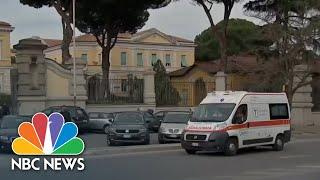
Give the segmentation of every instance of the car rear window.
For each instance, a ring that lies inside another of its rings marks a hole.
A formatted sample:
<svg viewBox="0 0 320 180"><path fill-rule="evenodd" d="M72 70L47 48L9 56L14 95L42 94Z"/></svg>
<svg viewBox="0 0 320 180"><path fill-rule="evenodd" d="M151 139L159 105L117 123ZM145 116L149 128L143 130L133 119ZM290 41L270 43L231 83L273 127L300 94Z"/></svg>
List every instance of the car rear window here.
<svg viewBox="0 0 320 180"><path fill-rule="evenodd" d="M99 118L99 113L89 113L89 118L91 118L95 119Z"/></svg>
<svg viewBox="0 0 320 180"><path fill-rule="evenodd" d="M143 117L141 113L129 112L127 113L118 113L115 118L115 121L113 121L117 124L143 124L144 122Z"/></svg>

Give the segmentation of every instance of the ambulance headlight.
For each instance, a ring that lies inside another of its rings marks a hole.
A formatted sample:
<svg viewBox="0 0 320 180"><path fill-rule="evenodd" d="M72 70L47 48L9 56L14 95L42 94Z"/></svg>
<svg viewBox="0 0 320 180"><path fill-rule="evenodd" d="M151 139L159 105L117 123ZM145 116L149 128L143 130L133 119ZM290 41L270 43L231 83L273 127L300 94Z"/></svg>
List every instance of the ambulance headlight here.
<svg viewBox="0 0 320 180"><path fill-rule="evenodd" d="M219 131L224 129L228 126L227 125L226 123L219 123L221 124L216 124L215 128L214 129L215 131Z"/></svg>

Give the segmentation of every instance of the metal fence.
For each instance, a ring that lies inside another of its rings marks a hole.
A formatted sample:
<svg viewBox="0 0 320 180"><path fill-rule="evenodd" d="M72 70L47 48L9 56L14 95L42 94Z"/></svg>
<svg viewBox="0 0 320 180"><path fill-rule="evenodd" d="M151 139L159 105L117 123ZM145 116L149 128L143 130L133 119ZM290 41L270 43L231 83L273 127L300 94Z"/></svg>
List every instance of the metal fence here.
<svg viewBox="0 0 320 180"><path fill-rule="evenodd" d="M144 83L143 79L132 78L126 79L109 79L107 89L104 93L103 90L103 83L101 79L97 77L93 76L94 77L89 78L87 84L88 99L88 103L95 104L138 104L143 103L143 97Z"/></svg>
<svg viewBox="0 0 320 180"><path fill-rule="evenodd" d="M161 93L156 93L156 98L157 106L184 106L188 107L197 106L206 96L208 92L211 92L215 90L215 82L199 80L198 80L194 82L184 82L178 81L170 82L170 87L166 87L167 91L171 88L174 90L170 90L172 91Z"/></svg>

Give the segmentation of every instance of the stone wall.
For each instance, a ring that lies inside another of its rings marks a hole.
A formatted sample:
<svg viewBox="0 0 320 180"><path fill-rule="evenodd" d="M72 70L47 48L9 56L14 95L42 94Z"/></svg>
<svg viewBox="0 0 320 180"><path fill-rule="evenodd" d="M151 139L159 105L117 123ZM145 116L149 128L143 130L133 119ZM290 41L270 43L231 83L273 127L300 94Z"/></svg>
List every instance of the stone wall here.
<svg viewBox="0 0 320 180"><path fill-rule="evenodd" d="M0 93L9 94L11 94L11 89L10 76L10 72L11 68L9 67L0 67Z"/></svg>
<svg viewBox="0 0 320 180"><path fill-rule="evenodd" d="M320 114L312 112L313 105L312 92L313 90L311 84L302 87L298 89L295 93L293 97L292 104L292 109L291 113L292 117L292 125L301 127L306 126L315 126L320 125ZM295 67L295 72L297 76L293 79L295 84L299 83L300 79L299 76L302 76L306 74L306 73L309 69L307 65L299 65ZM306 80L306 81L310 81L312 80L312 76L310 75Z"/></svg>
<svg viewBox="0 0 320 180"><path fill-rule="evenodd" d="M72 65L62 66L51 60L44 57L43 50L47 48L47 45L43 43L40 39L34 38L20 40L18 44L13 47L17 50L16 57L17 82L12 82L14 87L16 87L16 93L14 96L16 99L17 113L23 115L31 115L44 109L51 106L74 105L73 88L73 74ZM76 105L85 108L87 98L86 94L86 83L84 77L84 71L85 63L77 59L76 74L76 89L77 101Z"/></svg>

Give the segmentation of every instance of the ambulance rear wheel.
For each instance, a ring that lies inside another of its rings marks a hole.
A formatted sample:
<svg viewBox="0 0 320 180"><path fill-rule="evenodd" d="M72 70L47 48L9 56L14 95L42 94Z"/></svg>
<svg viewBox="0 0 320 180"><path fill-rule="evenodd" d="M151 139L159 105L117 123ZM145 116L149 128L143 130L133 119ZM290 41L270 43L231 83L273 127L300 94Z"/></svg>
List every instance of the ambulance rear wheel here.
<svg viewBox="0 0 320 180"><path fill-rule="evenodd" d="M284 147L284 143L283 136L282 135L278 135L276 138L275 142L273 146L273 150L278 151L282 151Z"/></svg>
<svg viewBox="0 0 320 180"><path fill-rule="evenodd" d="M196 150L186 149L185 148L186 153L191 154L195 154L197 151Z"/></svg>
<svg viewBox="0 0 320 180"><path fill-rule="evenodd" d="M237 154L238 148L238 143L236 139L232 138L227 141L224 153L227 156L233 156Z"/></svg>

